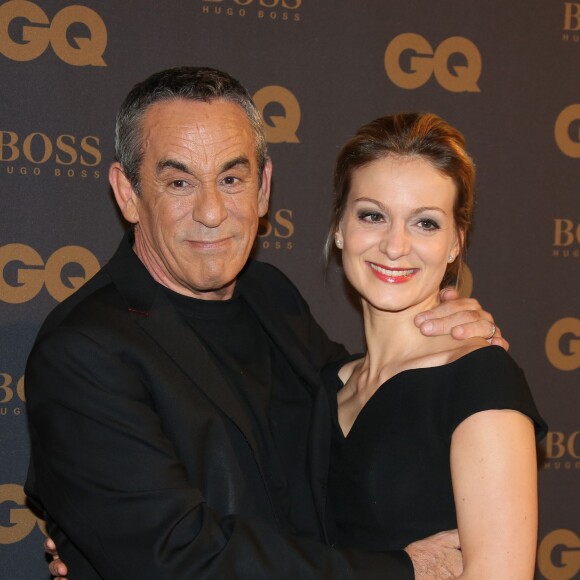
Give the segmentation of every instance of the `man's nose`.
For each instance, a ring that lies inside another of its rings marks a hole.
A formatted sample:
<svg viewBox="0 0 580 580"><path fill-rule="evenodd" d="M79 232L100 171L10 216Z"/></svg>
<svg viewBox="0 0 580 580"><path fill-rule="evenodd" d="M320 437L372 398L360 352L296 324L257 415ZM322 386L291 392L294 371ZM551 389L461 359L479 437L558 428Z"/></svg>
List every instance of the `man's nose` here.
<svg viewBox="0 0 580 580"><path fill-rule="evenodd" d="M192 216L194 220L209 228L216 228L224 222L228 214L225 204L224 195L215 185L204 185L199 193L195 201Z"/></svg>

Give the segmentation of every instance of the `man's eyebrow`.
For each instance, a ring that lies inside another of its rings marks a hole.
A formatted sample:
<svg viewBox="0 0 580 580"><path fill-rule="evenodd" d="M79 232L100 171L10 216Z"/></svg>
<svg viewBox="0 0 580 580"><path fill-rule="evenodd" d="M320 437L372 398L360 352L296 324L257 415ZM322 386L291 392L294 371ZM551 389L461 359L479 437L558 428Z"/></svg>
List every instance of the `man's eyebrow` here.
<svg viewBox="0 0 580 580"><path fill-rule="evenodd" d="M237 166L243 166L250 169L250 163L249 159L245 156L242 155L228 161L222 165L220 169L220 173L227 171Z"/></svg>
<svg viewBox="0 0 580 580"><path fill-rule="evenodd" d="M168 158L166 159L161 159L157 164L157 173L160 173L166 169L175 169L182 172L192 175L192 173L188 166L182 162L172 159Z"/></svg>
<svg viewBox="0 0 580 580"><path fill-rule="evenodd" d="M169 158L165 159L161 159L157 164L157 172L160 173L166 169L175 169L193 176L193 173L189 167L184 163L174 159ZM220 174L238 166L242 166L248 168L251 166L249 159L245 156L241 155L226 162L220 167Z"/></svg>

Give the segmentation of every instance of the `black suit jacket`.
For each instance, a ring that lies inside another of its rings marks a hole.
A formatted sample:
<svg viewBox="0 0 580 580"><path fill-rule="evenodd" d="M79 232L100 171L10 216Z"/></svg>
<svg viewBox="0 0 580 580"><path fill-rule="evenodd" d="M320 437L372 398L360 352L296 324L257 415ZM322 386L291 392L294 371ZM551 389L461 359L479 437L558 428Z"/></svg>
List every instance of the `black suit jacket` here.
<svg viewBox="0 0 580 580"><path fill-rule="evenodd" d="M69 580L101 578L118 579L333 578L412 578L412 567L405 553L375 554L336 550L314 539L287 535L269 486L265 452L252 417L233 391L201 340L181 317L135 255L128 235L110 262L87 284L53 311L41 329L26 368L26 390L31 442L31 462L26 489L46 513L49 528L70 571ZM251 261L238 278L238 288L311 395L315 418L311 429L308 472L319 517L320 540L325 539L324 516L330 427L328 406L318 380L321 367L345 354L343 348L331 342L316 323L296 288L275 267Z"/></svg>

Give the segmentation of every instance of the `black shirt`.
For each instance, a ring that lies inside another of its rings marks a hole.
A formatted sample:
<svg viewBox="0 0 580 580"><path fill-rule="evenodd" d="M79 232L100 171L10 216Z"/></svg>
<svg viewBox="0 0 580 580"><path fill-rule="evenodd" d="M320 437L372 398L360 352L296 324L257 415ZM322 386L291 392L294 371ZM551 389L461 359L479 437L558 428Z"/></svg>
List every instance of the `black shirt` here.
<svg viewBox="0 0 580 580"><path fill-rule="evenodd" d="M258 435L267 451L266 478L281 527L294 535L321 537L307 472L307 458L312 405L312 398L308 389L293 371L283 354L271 339L244 298L237 293L229 300L201 300L181 295L164 288L175 307L205 343L230 386L255 419Z"/></svg>

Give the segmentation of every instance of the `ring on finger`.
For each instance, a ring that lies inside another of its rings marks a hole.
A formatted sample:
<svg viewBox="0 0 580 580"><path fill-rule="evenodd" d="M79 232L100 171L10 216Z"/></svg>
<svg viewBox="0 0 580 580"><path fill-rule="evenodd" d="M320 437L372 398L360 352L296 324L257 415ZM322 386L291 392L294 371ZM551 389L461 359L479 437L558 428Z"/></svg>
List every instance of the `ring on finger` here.
<svg viewBox="0 0 580 580"><path fill-rule="evenodd" d="M492 328L490 333L486 338L486 340L491 340L494 336L496 332L496 325L492 323Z"/></svg>

